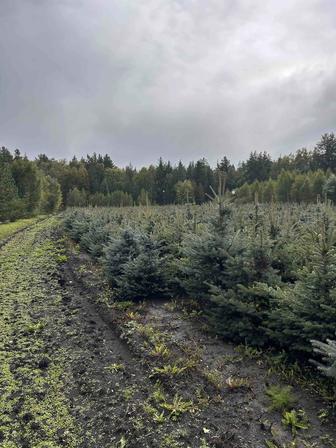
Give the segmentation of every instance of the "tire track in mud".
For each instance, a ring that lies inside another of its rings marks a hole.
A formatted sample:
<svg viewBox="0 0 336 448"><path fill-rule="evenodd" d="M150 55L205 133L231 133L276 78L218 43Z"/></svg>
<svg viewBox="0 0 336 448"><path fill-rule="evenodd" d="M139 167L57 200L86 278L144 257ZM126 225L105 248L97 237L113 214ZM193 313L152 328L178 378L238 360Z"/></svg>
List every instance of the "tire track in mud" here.
<svg viewBox="0 0 336 448"><path fill-rule="evenodd" d="M74 382L67 385L69 391L75 416L84 430L84 446L95 447L117 447L121 440L126 437L129 431L129 421L136 412L136 405L144 400L146 392L150 383L138 360L134 358L127 345L121 340L108 322L104 318L90 299L92 291L86 289L74 274L69 264L65 264L62 269L60 280L64 292L63 297L64 305L62 309L67 327L66 333L68 337L65 342L71 359L69 359L71 372Z"/></svg>

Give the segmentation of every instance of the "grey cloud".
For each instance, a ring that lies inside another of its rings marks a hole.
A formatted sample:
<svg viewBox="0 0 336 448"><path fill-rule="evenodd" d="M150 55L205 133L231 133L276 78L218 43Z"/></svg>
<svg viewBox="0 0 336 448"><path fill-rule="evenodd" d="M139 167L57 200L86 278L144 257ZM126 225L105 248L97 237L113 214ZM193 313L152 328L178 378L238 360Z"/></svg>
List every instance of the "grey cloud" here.
<svg viewBox="0 0 336 448"><path fill-rule="evenodd" d="M122 0L2 0L0 4L0 24L2 32L0 43L1 68L0 73L0 143L12 148L19 147L33 157L42 151L54 157L71 157L73 153L79 156L91 151L108 152L116 162L123 165L130 161L137 166L156 161L160 156L175 161L181 159L185 161L205 156L212 163L225 154L236 162L245 158L251 150L268 150L275 156L315 142L323 132L335 130L336 106L336 55L332 47L336 39L336 4L331 0L268 1L252 0Z"/></svg>

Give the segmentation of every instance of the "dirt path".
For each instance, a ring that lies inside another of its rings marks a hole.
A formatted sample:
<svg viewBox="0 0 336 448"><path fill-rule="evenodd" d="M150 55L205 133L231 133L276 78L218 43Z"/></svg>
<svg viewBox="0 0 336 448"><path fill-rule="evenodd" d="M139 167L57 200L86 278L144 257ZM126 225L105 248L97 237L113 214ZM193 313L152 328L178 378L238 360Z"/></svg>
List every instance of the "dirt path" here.
<svg viewBox="0 0 336 448"><path fill-rule="evenodd" d="M318 416L325 405L311 392L295 385L296 409L304 409L309 422L309 429L299 430L295 436L281 422L281 413L269 410L270 401L266 393L267 385L280 382L257 352L249 351L238 352L232 345L221 342L207 335L197 320L191 319L188 309L178 310L176 304L159 301L145 304L118 303L110 305L108 289L98 268L89 258L68 248L67 255L63 250L65 242L57 236L55 219L43 222L17 235L0 249L0 358L1 366L0 389L0 448L45 448L68 447L108 448L155 447L161 448L254 447L335 447L336 433L332 421L322 423Z"/></svg>

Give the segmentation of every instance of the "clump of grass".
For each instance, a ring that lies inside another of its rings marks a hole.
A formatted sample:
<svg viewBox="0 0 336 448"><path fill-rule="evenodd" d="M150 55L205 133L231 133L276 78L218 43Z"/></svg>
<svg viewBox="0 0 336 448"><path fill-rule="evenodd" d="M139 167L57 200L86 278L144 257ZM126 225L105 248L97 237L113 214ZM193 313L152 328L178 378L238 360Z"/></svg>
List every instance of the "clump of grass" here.
<svg viewBox="0 0 336 448"><path fill-rule="evenodd" d="M194 405L192 401L188 400L184 400L183 397L177 394L174 397L172 401L167 400L165 393L164 393L160 382L156 382L153 393L149 396L148 400L144 403L143 407L146 414L150 415L156 423L163 423L166 419L167 416L165 412L166 410L169 414L169 418L174 421L178 419L179 416L186 412L190 411L194 409ZM157 408L164 409L161 413Z"/></svg>
<svg viewBox="0 0 336 448"><path fill-rule="evenodd" d="M41 322L37 322L35 323L31 323L27 325L26 329L27 333L34 334L39 333L44 329L45 325L45 323Z"/></svg>
<svg viewBox="0 0 336 448"><path fill-rule="evenodd" d="M200 408L204 408L208 407L210 400L210 399L209 395L207 395L203 387L200 386L196 389L195 394L197 401L197 406ZM215 400L215 397L211 397L212 400Z"/></svg>
<svg viewBox="0 0 336 448"><path fill-rule="evenodd" d="M174 421L178 419L178 417L194 408L192 401L185 401L182 397L177 394L176 394L172 402L166 402L166 401L160 404L161 407L169 412L169 417Z"/></svg>
<svg viewBox="0 0 336 448"><path fill-rule="evenodd" d="M203 373L208 382L218 390L219 390L222 388L223 382L222 376L220 372L217 370L210 370L206 371L206 369Z"/></svg>
<svg viewBox="0 0 336 448"><path fill-rule="evenodd" d="M164 412L163 410L161 413L155 408L155 407L148 403L144 403L143 408L146 414L148 414L151 418L152 416L153 421L159 424L164 423L166 419Z"/></svg>
<svg viewBox="0 0 336 448"><path fill-rule="evenodd" d="M162 343L156 343L150 354L153 356L158 357L166 358L169 357L170 353L170 351L166 344Z"/></svg>
<svg viewBox="0 0 336 448"><path fill-rule="evenodd" d="M127 446L127 438L126 440L125 436L122 436L119 441L117 447L120 448L126 448Z"/></svg>
<svg viewBox="0 0 336 448"><path fill-rule="evenodd" d="M194 309L192 310L188 310L190 309L183 308L182 311L183 315L188 318L195 319L196 319L202 316L203 315L203 311L201 310L198 311Z"/></svg>
<svg viewBox="0 0 336 448"><path fill-rule="evenodd" d="M158 375L159 376L171 377L175 377L180 375L187 370L188 366L181 367L176 364L167 364L161 367L155 367L152 376Z"/></svg>
<svg viewBox="0 0 336 448"><path fill-rule="evenodd" d="M125 368L124 364L120 363L121 364L115 363L113 363L106 367L105 368L105 369L111 372L116 373L120 372L125 370Z"/></svg>
<svg viewBox="0 0 336 448"><path fill-rule="evenodd" d="M67 255L62 254L58 254L56 257L56 261L60 264L66 263L68 259Z"/></svg>
<svg viewBox="0 0 336 448"><path fill-rule="evenodd" d="M283 414L282 422L285 426L289 426L291 429L293 436L295 436L297 432L298 429L302 429L305 430L309 428L309 423L304 411L303 410L295 411L297 410L292 410L290 411L285 411Z"/></svg>
<svg viewBox="0 0 336 448"><path fill-rule="evenodd" d="M291 386L285 386L273 385L268 388L266 392L271 401L270 409L272 410L283 411L292 409L296 403L297 400L294 394Z"/></svg>
<svg viewBox="0 0 336 448"><path fill-rule="evenodd" d="M126 314L127 318L131 320L138 321L140 318L140 314L134 311L128 311Z"/></svg>
<svg viewBox="0 0 336 448"><path fill-rule="evenodd" d="M123 391L123 396L126 401L129 401L134 396L136 392L136 388L133 386L128 386L130 387L126 387Z"/></svg>
<svg viewBox="0 0 336 448"><path fill-rule="evenodd" d="M164 334L159 331L159 330L148 324L142 324L140 323L136 325L136 329L138 333L148 339L148 341L152 343L154 345L161 342L164 338Z"/></svg>
<svg viewBox="0 0 336 448"><path fill-rule="evenodd" d="M192 359L194 363L198 364L200 363L202 358L203 350L199 345L193 341L194 342L179 343L179 348L187 355L189 359Z"/></svg>
<svg viewBox="0 0 336 448"><path fill-rule="evenodd" d="M166 399L165 395L160 382L156 382L153 393L152 393L151 397L154 401L156 403L164 402Z"/></svg>

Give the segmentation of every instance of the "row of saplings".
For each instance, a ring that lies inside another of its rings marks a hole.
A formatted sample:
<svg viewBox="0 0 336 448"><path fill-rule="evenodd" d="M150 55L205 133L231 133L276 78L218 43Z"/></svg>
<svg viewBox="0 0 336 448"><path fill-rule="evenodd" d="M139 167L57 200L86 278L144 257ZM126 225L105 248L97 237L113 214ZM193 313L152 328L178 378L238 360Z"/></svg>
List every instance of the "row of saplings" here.
<svg viewBox="0 0 336 448"><path fill-rule="evenodd" d="M171 242L145 231L135 230L131 228L121 229L112 237L110 227L102 217L88 216L78 211L70 213L65 220L65 227L70 236L85 250L102 263L116 299L125 300L139 300L158 297L190 297L197 300L202 304L210 324L216 333L228 339L256 346L284 349L297 358L308 359L312 356L313 348L321 354L326 364L319 367L328 375L336 379L336 344L333 340L336 326L336 253L334 231L327 216L323 215L316 228L301 236L300 244L294 239L289 241L262 226L253 226L253 230L235 230L230 219L230 211L226 210L226 219L219 224L215 221L199 234L186 233L180 241ZM309 247L309 253L302 268L301 247Z"/></svg>

